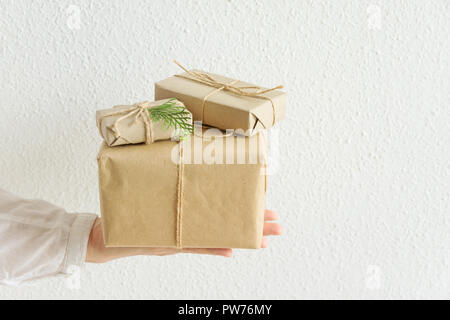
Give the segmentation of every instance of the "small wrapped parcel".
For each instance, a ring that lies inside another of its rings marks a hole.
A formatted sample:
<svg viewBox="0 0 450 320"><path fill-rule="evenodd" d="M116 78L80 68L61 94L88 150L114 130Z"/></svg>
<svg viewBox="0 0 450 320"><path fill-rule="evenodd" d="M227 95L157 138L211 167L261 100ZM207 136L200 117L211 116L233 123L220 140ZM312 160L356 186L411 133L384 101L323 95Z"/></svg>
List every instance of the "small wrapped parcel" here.
<svg viewBox="0 0 450 320"><path fill-rule="evenodd" d="M200 121L207 125L225 130L236 130L243 135L251 135L263 129L268 129L285 117L286 109L286 93L279 90L283 86L279 86L269 89L263 88L252 84L211 73L195 70L188 70L175 62L186 72L155 83L155 100L175 97L182 101L186 107L193 115L194 121Z"/></svg>
<svg viewBox="0 0 450 320"><path fill-rule="evenodd" d="M96 111L97 126L104 141L110 147L128 144L151 143L161 140L176 139L183 134L183 129L189 129L184 126L192 126L192 116L181 101L173 98L152 102L146 101L132 105L122 105L116 106L110 109ZM163 115L170 116L183 126L181 128L176 125L168 126L169 123L163 121L168 118Z"/></svg>

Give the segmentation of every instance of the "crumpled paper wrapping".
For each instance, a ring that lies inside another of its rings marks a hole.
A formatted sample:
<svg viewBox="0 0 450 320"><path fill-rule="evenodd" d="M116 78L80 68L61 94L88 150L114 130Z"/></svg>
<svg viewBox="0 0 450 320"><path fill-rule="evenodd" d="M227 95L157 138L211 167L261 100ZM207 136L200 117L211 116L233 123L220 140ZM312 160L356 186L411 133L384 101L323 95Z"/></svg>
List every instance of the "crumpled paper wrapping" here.
<svg viewBox="0 0 450 320"><path fill-rule="evenodd" d="M146 142L146 131L144 123L139 117L135 122L135 117L131 116L119 122L118 127L120 133L120 137L116 138L112 129L112 127L116 121L121 115L107 116L120 110L127 110L134 105L124 105L122 106L116 106L110 109L100 110L96 111L97 125L106 144L111 147L129 144L138 144ZM152 124L152 131L153 141L176 139L178 138L179 131L172 128L165 128L161 122L157 122ZM159 106L171 99L162 99L162 100L151 102L151 106ZM185 106L182 102L178 100L174 100L177 106Z"/></svg>

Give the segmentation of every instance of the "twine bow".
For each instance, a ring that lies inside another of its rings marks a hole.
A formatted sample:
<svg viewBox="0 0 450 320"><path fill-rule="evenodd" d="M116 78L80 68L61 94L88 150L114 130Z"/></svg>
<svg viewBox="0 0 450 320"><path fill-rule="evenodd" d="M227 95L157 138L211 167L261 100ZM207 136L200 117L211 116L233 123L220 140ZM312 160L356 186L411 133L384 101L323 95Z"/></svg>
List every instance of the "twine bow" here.
<svg viewBox="0 0 450 320"><path fill-rule="evenodd" d="M268 89L265 89L258 86L235 86L240 80L235 80L227 83L219 81L215 79L210 75L204 72L191 70L188 70L175 60L174 59L174 64L175 63L190 76L182 75L176 75L176 76L201 83L213 87L217 89L215 90L204 97L201 109L202 109L201 114L202 113L201 121L203 122L204 116L205 105L208 99L213 95L223 90L226 91L231 92L237 95L241 96L257 98L268 100L271 103L273 112L273 118L272 127L276 121L276 111L274 101L269 97L263 95L267 93L284 87L281 85ZM265 127L264 122L263 125Z"/></svg>
<svg viewBox="0 0 450 320"><path fill-rule="evenodd" d="M136 124L139 119L143 122L145 129L146 144L153 143L153 123L150 118L148 111L149 108L155 106L155 105L147 101L145 101L133 105L128 108L109 113L102 116L98 119L98 125L102 138L104 138L101 128L101 123L104 118L112 116L122 116L115 120L115 121L111 128L109 128L112 132L115 138L114 142L112 144L120 138L121 136L118 126L120 122L130 117L134 117L134 124ZM124 106L117 106L114 108L119 108Z"/></svg>

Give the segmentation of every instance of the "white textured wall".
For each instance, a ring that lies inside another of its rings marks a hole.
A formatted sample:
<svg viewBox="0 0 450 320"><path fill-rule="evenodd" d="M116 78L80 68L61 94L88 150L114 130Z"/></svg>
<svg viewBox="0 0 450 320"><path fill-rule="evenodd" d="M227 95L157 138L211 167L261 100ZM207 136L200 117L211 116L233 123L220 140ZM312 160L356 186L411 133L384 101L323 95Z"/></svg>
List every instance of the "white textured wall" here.
<svg viewBox="0 0 450 320"><path fill-rule="evenodd" d="M153 82L179 71L171 62L174 57L190 67L200 68L265 85L285 84L289 93L288 117L276 129L281 140L279 169L271 179L267 206L279 211L286 231L284 237L272 240L270 248L259 252L240 251L231 259L189 256L138 258L101 265L88 265L83 274L81 290L69 290L62 279L47 280L30 287L0 288L0 298L450 298L450 156L449 55L450 1L237 1L105 1L0 1L0 187L28 197L42 197L73 211L98 212L96 154L100 140L95 126L94 111L120 103L131 103L153 97Z"/></svg>

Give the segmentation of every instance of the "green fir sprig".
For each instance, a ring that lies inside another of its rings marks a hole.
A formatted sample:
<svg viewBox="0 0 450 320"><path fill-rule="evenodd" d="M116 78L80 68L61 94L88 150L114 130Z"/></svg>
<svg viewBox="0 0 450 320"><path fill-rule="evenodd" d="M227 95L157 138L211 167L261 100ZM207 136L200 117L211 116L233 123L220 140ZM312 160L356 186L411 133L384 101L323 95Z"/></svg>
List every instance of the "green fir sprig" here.
<svg viewBox="0 0 450 320"><path fill-rule="evenodd" d="M163 122L163 126L166 130L172 128L179 131L180 139L192 133L194 129L190 113L187 111L186 107L182 106L176 104L177 99L173 98L161 105L148 109L150 118L154 123Z"/></svg>

